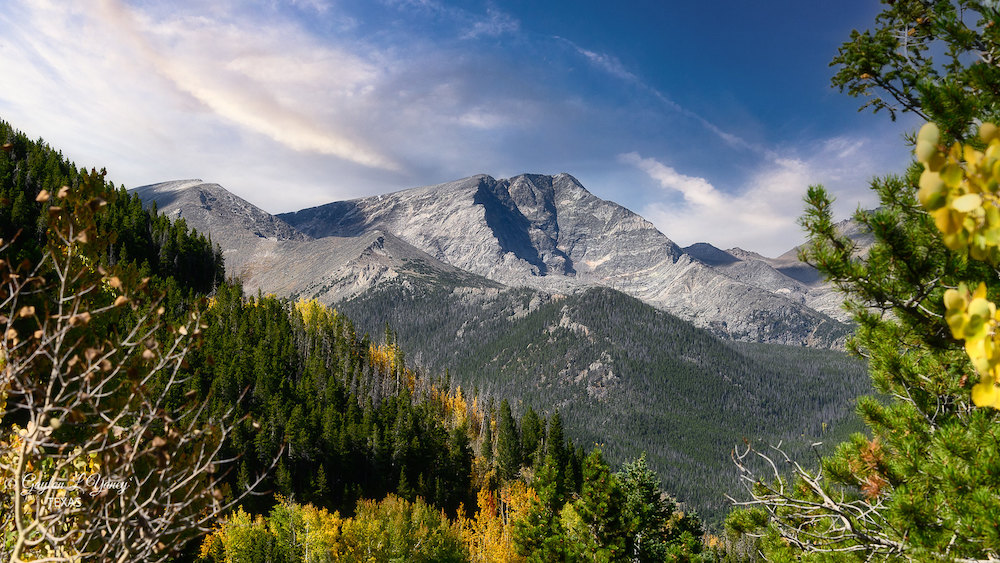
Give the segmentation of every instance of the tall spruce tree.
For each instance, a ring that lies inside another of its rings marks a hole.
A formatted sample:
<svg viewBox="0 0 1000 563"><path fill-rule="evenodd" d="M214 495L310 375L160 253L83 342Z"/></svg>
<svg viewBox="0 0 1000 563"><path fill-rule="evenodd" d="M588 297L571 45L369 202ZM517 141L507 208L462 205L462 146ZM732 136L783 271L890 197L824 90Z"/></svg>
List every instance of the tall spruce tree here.
<svg viewBox="0 0 1000 563"><path fill-rule="evenodd" d="M544 462L535 476L532 485L537 495L523 514L511 524L511 531L518 553L531 562L565 561L567 545L565 534L560 521L559 513L565 501L561 493L561 484L556 467L557 463L551 456L547 456Z"/></svg>
<svg viewBox="0 0 1000 563"><path fill-rule="evenodd" d="M524 464L529 466L534 465L538 454L544 433L544 428L542 420L530 405L521 420L521 439L522 453Z"/></svg>
<svg viewBox="0 0 1000 563"><path fill-rule="evenodd" d="M600 449L594 449L585 460L583 467L583 481L580 497L575 503L574 508L589 533L580 545L573 546L583 560L598 561L628 561L629 555L626 550L628 535L628 527L623 509L625 499L618 480L604 461Z"/></svg>
<svg viewBox="0 0 1000 563"><path fill-rule="evenodd" d="M516 424L508 401L505 399L501 402L499 416L497 438L497 453L498 473L500 477L506 480L511 480L517 478L521 465L521 442Z"/></svg>

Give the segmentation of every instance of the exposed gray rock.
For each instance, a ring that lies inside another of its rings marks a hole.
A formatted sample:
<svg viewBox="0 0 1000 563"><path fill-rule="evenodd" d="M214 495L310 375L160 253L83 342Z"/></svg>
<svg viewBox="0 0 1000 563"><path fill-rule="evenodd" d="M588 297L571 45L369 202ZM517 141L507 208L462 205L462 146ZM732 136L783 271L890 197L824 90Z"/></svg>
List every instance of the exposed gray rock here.
<svg viewBox="0 0 1000 563"><path fill-rule="evenodd" d="M785 292L792 298L798 300L811 308L843 322L850 322L850 315L843 309L843 295L830 284L826 282L816 268L799 260L800 247L796 247L775 258L768 258L756 253L738 248L729 249L727 253L750 265L739 266L735 265L719 268L723 272L752 284L778 292ZM838 223L834 226L840 233L853 241L856 246L855 255L865 256L874 242L874 236L854 220L850 219Z"/></svg>
<svg viewBox="0 0 1000 563"><path fill-rule="evenodd" d="M617 204L595 197L568 173L554 176L524 175L502 181L483 175L438 185L326 205L278 216L313 237L354 236L375 229L391 233L440 260L507 285L526 286L553 292L594 285L613 287L715 332L739 339L826 346L839 342L847 330L834 319L807 306L797 285L786 288L763 288L749 282L743 274L728 275L713 265L686 253L645 219Z"/></svg>
<svg viewBox="0 0 1000 563"><path fill-rule="evenodd" d="M316 298L328 304L349 298L385 282L408 276L423 278L444 279L451 283L473 287L497 287L494 283L439 261L389 233L375 229L359 233L355 236L314 239L300 232L286 223L227 191L217 184L206 184L196 179L143 186L134 190L147 206L156 201L159 212L174 218L183 218L190 227L207 234L222 248L228 275L241 278L248 293L264 292L295 298Z"/></svg>
<svg viewBox="0 0 1000 563"><path fill-rule="evenodd" d="M696 243L687 247L683 248L684 253L695 258L706 265L713 266L727 265L741 260L735 256L708 243Z"/></svg>

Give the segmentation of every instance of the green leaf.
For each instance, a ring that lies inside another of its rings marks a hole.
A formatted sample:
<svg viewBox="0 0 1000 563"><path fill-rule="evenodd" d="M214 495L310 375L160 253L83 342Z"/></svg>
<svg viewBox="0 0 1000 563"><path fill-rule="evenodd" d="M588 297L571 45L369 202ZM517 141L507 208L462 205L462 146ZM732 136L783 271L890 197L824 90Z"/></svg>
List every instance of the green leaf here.
<svg viewBox="0 0 1000 563"><path fill-rule="evenodd" d="M952 162L946 165L941 169L940 174L941 178L946 185L951 188L956 188L960 186L965 173L960 166Z"/></svg>

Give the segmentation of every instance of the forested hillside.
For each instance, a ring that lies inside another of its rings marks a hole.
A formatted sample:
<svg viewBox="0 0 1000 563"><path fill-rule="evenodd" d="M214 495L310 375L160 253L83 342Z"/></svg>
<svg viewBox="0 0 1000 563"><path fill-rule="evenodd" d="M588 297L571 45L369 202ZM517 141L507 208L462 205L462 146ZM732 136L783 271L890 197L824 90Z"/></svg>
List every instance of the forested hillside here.
<svg viewBox="0 0 1000 563"><path fill-rule="evenodd" d="M544 413L559 407L572 437L585 446L600 444L610 459L620 463L646 452L650 463L670 489L711 521L719 522L729 507L725 494L739 486L729 453L746 438L760 444L783 442L792 452L804 452L816 441L836 441L861 428L853 409L854 399L872 390L863 364L841 352L723 340L629 296L607 288L595 288L567 295L548 295L525 289L499 290L456 289L410 281L405 285L386 285L339 305L363 330L372 331L387 323L397 329L399 342L417 363L436 373L449 373L452 381L488 397L511 397L519 411L532 407Z"/></svg>
<svg viewBox="0 0 1000 563"><path fill-rule="evenodd" d="M102 260L111 266L121 261L137 264L141 274L156 276L169 288L206 294L225 278L223 261L209 239L187 229L184 221L171 222L168 217L144 210L138 196L128 194L124 187L116 188L113 183L106 183L106 208L96 219L102 243ZM46 207L35 199L44 190L56 195L62 186L77 186L83 171L41 140L33 141L4 121L0 121L0 138L4 143L4 154L0 161L0 238L13 244L7 253L15 264L26 259L36 263L45 243L48 218L44 212ZM104 185L103 169L97 181Z"/></svg>

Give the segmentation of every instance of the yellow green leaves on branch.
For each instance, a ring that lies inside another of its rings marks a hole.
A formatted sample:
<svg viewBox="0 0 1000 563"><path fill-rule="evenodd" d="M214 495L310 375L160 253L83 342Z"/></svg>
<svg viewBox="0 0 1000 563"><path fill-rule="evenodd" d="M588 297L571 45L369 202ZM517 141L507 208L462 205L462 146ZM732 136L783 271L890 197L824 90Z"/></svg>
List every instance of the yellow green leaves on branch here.
<svg viewBox="0 0 1000 563"><path fill-rule="evenodd" d="M980 151L969 145L955 144L946 150L940 143L940 134L936 125L929 123L922 127L917 137L916 156L925 168L920 178L918 198L933 217L947 247L957 251L968 251L973 259L996 264L1000 261L1000 130L990 123L981 125L980 137L987 145L985 151ZM987 286L982 282L974 292L963 283L957 289L947 289L944 298L946 321L954 337L965 342L966 351L980 377L980 382L973 387L972 400L978 406L989 406L1000 409L1000 330L1000 319L996 305L987 299Z"/></svg>
<svg viewBox="0 0 1000 563"><path fill-rule="evenodd" d="M964 340L967 354L980 376L980 382L973 387L972 394L973 402L978 406L989 406L1000 409L1000 390L997 386L1000 381L1000 342L997 338L997 327L1000 321L995 304L986 299L986 286L982 282L973 293L963 282L958 289L947 289L944 298L946 309L946 320L955 338Z"/></svg>
<svg viewBox="0 0 1000 563"><path fill-rule="evenodd" d="M989 144L984 152L967 145L956 143L947 151L940 143L940 134L936 125L930 123L921 128L917 138L916 155L925 168L920 178L919 199L933 217L947 247L957 251L968 250L973 259L995 263L1000 261L1000 200L997 193L1000 182L1000 132L996 126L985 124L980 128L980 137Z"/></svg>

